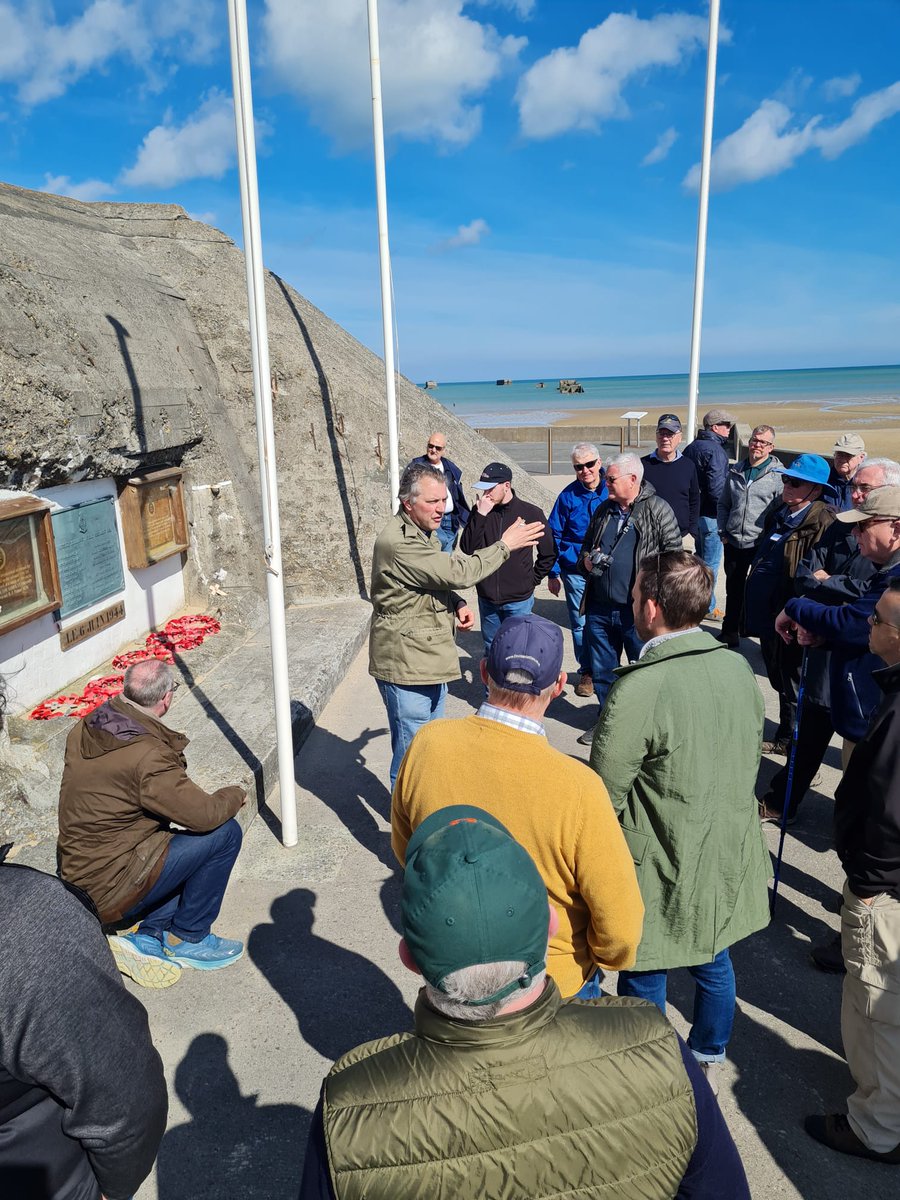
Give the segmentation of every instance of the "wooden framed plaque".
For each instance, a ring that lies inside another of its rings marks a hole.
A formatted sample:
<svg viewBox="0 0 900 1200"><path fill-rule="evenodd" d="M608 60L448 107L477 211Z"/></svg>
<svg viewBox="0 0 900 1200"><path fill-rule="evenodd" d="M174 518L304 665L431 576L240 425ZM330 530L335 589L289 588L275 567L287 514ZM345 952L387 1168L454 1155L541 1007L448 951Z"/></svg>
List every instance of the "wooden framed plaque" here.
<svg viewBox="0 0 900 1200"><path fill-rule="evenodd" d="M181 469L174 468L158 471L128 480L119 497L128 566L133 569L145 568L172 555L181 553L189 547L188 527L185 510Z"/></svg>
<svg viewBox="0 0 900 1200"><path fill-rule="evenodd" d="M11 500L0 501L0 634L5 633L56 609L61 601L61 590L54 546L49 503L32 496L25 496Z"/></svg>

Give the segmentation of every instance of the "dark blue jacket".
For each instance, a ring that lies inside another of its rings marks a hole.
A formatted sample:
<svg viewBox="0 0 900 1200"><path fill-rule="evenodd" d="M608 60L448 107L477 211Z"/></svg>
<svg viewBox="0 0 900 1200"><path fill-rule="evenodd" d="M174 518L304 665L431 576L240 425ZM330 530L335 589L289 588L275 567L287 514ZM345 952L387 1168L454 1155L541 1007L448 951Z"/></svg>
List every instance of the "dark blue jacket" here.
<svg viewBox="0 0 900 1200"><path fill-rule="evenodd" d="M704 429L699 432L695 440L684 448L683 455L694 463L700 488L700 515L707 517L717 517L718 504L725 486L730 460L725 448L726 438L711 430Z"/></svg>
<svg viewBox="0 0 900 1200"><path fill-rule="evenodd" d="M882 567L870 579L866 590L859 598L838 606L829 606L801 597L792 598L784 605L787 615L808 631L827 640L831 653L830 687L832 717L836 731L843 737L858 742L865 734L869 721L881 698L881 692L873 678L873 672L881 668L883 661L868 651L869 624L868 619L891 578L900 577L900 554L896 554L893 562Z"/></svg>
<svg viewBox="0 0 900 1200"><path fill-rule="evenodd" d="M558 576L562 571L568 574L579 573L581 548L592 516L597 506L609 497L605 481L605 473L601 472L600 482L595 492L588 489L577 479L565 487L558 497L549 516L548 523L554 536L558 552L558 558L550 573L551 577Z"/></svg>
<svg viewBox="0 0 900 1200"><path fill-rule="evenodd" d="M832 491L832 497L830 501L835 511L846 511L852 508L853 504L850 492L852 483L839 475L832 469L829 476L828 484Z"/></svg>
<svg viewBox="0 0 900 1200"><path fill-rule="evenodd" d="M696 468L691 460L680 454L673 462L661 462L654 452L642 459L645 481L652 485L658 496L669 504L673 511L682 536L689 533L696 538L698 533L698 520L700 509L700 492Z"/></svg>
<svg viewBox="0 0 900 1200"><path fill-rule="evenodd" d="M462 528L466 525L470 514L470 508L461 485L461 468L444 456L442 463L449 496L453 503L453 510L449 515L456 518L454 525L455 529ZM425 454L414 458L410 462L432 465Z"/></svg>

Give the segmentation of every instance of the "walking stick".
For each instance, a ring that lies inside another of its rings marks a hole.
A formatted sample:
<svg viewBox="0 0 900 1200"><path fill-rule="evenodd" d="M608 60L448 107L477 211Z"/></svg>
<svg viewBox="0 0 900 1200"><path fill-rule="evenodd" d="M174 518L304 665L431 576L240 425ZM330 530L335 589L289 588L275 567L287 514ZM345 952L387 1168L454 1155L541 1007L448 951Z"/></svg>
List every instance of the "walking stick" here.
<svg viewBox="0 0 900 1200"><path fill-rule="evenodd" d="M775 863L773 886L770 902L770 918L774 917L787 824L793 788L794 770L802 711L805 695L806 675L808 655L808 647L804 646L802 656L796 710L792 731L788 763L788 771L781 818L779 843Z"/></svg>

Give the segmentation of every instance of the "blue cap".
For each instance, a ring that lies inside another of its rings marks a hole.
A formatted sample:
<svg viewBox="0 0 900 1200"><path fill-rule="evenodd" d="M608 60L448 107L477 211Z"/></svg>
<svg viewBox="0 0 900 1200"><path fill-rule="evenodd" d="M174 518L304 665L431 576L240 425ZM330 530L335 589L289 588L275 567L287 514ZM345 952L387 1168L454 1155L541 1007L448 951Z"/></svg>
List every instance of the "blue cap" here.
<svg viewBox="0 0 900 1200"><path fill-rule="evenodd" d="M533 614L509 617L503 621L492 643L487 659L487 671L490 678L500 687L515 691L537 695L557 681L562 667L563 651L563 635L560 627L553 622ZM512 670L526 671L531 677L531 683L509 682L506 674Z"/></svg>
<svg viewBox="0 0 900 1200"><path fill-rule="evenodd" d="M814 454L804 453L797 457L790 466L781 466L774 468L774 472L793 477L814 484L828 486L830 470L827 460L820 456Z"/></svg>

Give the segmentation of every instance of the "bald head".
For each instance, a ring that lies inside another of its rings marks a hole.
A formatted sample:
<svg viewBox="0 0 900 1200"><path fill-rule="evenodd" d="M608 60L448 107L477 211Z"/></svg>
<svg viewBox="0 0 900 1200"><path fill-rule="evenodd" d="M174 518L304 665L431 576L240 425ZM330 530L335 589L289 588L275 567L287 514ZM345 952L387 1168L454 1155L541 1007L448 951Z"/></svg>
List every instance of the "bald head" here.
<svg viewBox="0 0 900 1200"><path fill-rule="evenodd" d="M447 442L446 435L442 433L436 432L430 435L426 448L426 456L430 464L437 466L440 462L446 447Z"/></svg>
<svg viewBox="0 0 900 1200"><path fill-rule="evenodd" d="M125 672L123 690L125 698L143 707L152 709L166 700L167 696L174 691L175 681L173 672L167 664L156 659L148 659L132 665Z"/></svg>

